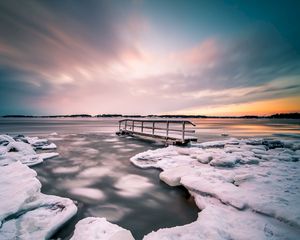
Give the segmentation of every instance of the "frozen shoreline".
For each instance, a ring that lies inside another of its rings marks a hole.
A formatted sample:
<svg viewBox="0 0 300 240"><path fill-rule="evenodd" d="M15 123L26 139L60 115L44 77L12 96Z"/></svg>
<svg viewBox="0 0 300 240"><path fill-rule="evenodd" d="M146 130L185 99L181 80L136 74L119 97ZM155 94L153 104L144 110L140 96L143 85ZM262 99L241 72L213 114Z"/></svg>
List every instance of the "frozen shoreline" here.
<svg viewBox="0 0 300 240"><path fill-rule="evenodd" d="M300 174L300 141L284 140L244 139L246 140L229 139L224 141L207 142L193 145L187 148L171 146L164 148L142 152L131 158L131 162L137 166L143 168L155 167L163 170L160 174L160 179L171 186L184 186L191 194L200 210L197 221L186 225L163 229L147 234L143 239L147 240L154 239L233 239L297 239L300 233L299 229L300 223L299 192ZM64 223L76 214L77 209L72 200L55 196L45 195L40 192L41 184L36 177L36 172L27 166L38 164L50 157L56 156L58 153L36 153L34 149L56 149L55 144L51 143L46 139L32 138L21 136L12 138L7 135L0 135L0 239L9 239L17 236L21 239L47 239ZM102 239L119 240L134 239L129 231L109 222L104 218L85 218L77 223L72 239Z"/></svg>
<svg viewBox="0 0 300 240"><path fill-rule="evenodd" d="M300 142L288 140L282 141L277 140L251 139L240 140L230 139L223 141L208 142L193 145L189 148L182 148L173 146L141 153L131 158L132 163L141 168L155 167L161 169L160 179L171 186L183 185L194 197L196 203L200 210L197 221L187 225L166 229L161 229L145 236L144 240L157 239L291 239L299 238L300 214L299 200L300 168L299 162L300 156Z"/></svg>

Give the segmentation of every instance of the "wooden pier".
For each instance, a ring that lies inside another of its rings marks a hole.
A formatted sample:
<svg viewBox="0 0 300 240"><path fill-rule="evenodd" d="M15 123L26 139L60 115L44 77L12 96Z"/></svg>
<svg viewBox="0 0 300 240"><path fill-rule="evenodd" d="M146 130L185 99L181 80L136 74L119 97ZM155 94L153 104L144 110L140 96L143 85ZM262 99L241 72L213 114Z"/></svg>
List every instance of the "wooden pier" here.
<svg viewBox="0 0 300 240"><path fill-rule="evenodd" d="M192 122L185 120L153 120L131 119L124 119L119 121L119 131L115 133L118 135L134 135L147 137L164 140L167 142L171 142L174 144L186 144L192 141L197 141L196 137L190 135L195 133L195 130L190 128L196 126Z"/></svg>

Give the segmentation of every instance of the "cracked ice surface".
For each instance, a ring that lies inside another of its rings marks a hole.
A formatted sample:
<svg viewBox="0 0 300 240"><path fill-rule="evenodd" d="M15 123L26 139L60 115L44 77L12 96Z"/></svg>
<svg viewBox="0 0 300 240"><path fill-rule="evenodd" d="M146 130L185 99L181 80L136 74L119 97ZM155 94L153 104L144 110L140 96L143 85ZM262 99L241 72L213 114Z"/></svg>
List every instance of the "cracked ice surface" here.
<svg viewBox="0 0 300 240"><path fill-rule="evenodd" d="M81 239L88 240L134 240L134 239L131 233L127 230L115 224L108 222L105 218L101 218L89 217L84 219L83 219L76 224L76 226L73 237L72 236L71 240L83 240Z"/></svg>
<svg viewBox="0 0 300 240"><path fill-rule="evenodd" d="M228 140L194 144L187 148L183 148L172 146L166 148L148 151L136 155L130 160L136 165L142 168L155 167L163 170L160 175L161 180L172 186L182 185L186 187L195 198L196 204L201 210L197 221L191 224L179 227L161 230L149 234L143 239L258 239L298 239L300 224L300 193L299 189L300 183L300 141L261 139L248 139L242 140L230 139Z"/></svg>
<svg viewBox="0 0 300 240"><path fill-rule="evenodd" d="M77 213L77 208L72 200L55 196L45 195L40 192L41 185L36 176L36 172L20 162L10 162L8 165L0 166L0 239L47 239L62 225Z"/></svg>
<svg viewBox="0 0 300 240"><path fill-rule="evenodd" d="M47 159L52 158L58 156L58 153L54 152L50 153L36 153L35 149L47 150L56 148L56 145L53 143L49 143L47 139L40 139L37 137L26 137L22 135L19 135L14 138L8 135L0 135L0 165L5 165L9 163L18 161L29 166L35 165L40 163Z"/></svg>

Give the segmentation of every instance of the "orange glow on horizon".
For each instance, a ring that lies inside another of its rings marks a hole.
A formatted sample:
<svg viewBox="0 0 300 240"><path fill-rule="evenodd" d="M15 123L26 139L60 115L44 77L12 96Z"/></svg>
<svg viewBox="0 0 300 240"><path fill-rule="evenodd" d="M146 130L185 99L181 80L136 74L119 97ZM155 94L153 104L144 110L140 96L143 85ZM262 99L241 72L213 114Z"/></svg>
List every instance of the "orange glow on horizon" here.
<svg viewBox="0 0 300 240"><path fill-rule="evenodd" d="M215 106L217 107L210 106L205 108L203 107L195 109L185 110L179 111L173 114L186 114L197 115L220 116L235 116L252 115L256 115L261 116L270 115L278 113L283 113L300 112L300 96L295 97L285 98L280 99L266 100L248 103L238 104L232 104L224 106Z"/></svg>

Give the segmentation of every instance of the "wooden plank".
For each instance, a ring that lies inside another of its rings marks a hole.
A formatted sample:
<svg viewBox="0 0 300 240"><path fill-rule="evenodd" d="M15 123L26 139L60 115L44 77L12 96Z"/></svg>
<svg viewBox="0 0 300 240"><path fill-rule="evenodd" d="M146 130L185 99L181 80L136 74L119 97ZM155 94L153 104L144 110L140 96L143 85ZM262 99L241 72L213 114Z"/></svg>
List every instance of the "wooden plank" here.
<svg viewBox="0 0 300 240"><path fill-rule="evenodd" d="M127 131L123 130L122 132L125 134L134 135L138 135L147 136L153 138L167 139L166 138L165 136L155 134L153 135L150 133L133 132L128 130ZM169 136L168 139L171 140L182 141L182 140L179 136L178 138L176 137ZM192 137L188 137L183 140L185 141L193 141L198 139L193 137Z"/></svg>
<svg viewBox="0 0 300 240"><path fill-rule="evenodd" d="M166 139L166 137L161 135L154 135L147 133L136 132L128 131L122 131L126 134L135 135L147 136L153 138L153 137L162 139ZM168 140L181 141L181 139L180 138L172 137L168 137ZM196 140L196 138L185 138L184 141L191 141Z"/></svg>

